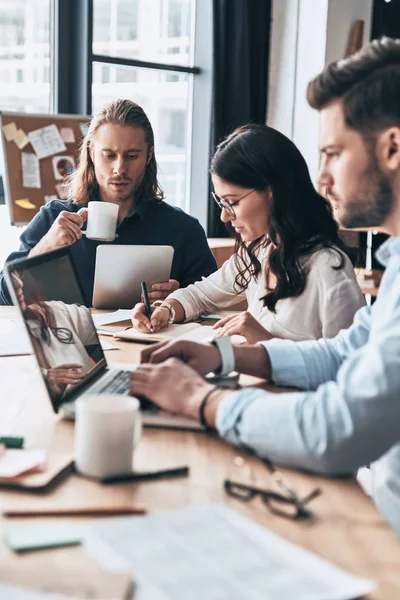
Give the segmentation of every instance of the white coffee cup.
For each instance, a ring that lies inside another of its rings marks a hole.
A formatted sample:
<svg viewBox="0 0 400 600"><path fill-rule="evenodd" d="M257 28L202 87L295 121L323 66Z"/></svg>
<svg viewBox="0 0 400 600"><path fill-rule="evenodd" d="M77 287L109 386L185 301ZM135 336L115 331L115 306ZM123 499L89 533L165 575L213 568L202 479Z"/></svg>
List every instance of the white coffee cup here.
<svg viewBox="0 0 400 600"><path fill-rule="evenodd" d="M97 478L123 473L132 472L133 451L139 441L141 432L141 423L140 404L137 398L126 396L104 395L86 395L76 401L75 448L75 467L81 474Z"/></svg>
<svg viewBox="0 0 400 600"><path fill-rule="evenodd" d="M89 239L92 239L104 241L113 241L116 236L116 231L119 208L119 206L111 202L95 201L90 201L88 204L88 209L87 228L85 234Z"/></svg>

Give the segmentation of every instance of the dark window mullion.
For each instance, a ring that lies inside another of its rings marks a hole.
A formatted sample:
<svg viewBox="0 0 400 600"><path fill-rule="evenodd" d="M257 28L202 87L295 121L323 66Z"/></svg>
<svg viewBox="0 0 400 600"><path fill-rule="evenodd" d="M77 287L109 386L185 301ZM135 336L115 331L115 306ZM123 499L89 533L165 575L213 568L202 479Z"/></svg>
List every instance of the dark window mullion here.
<svg viewBox="0 0 400 600"><path fill-rule="evenodd" d="M55 90L53 106L56 113L71 114L91 114L92 59L92 38L93 0L53 0L54 16L53 55L53 75Z"/></svg>
<svg viewBox="0 0 400 600"><path fill-rule="evenodd" d="M93 54L91 59L95 62L110 64L121 66L145 68L166 71L182 72L192 74L200 74L201 70L199 67L188 67L181 65L172 65L164 63L159 63L134 59L130 59L119 57L115 57L107 55L103 55Z"/></svg>

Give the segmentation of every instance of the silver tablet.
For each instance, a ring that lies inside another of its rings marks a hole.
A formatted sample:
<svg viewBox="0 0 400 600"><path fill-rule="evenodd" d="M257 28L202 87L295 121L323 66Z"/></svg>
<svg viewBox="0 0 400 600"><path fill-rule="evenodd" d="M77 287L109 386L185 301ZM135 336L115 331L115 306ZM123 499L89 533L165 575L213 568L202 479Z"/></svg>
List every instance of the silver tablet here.
<svg viewBox="0 0 400 600"><path fill-rule="evenodd" d="M97 247L93 299L93 307L101 309L133 308L136 303L140 301L141 291L141 282L145 281L149 290L153 283L165 282L169 280L174 251L172 246L120 245L100 245Z"/></svg>

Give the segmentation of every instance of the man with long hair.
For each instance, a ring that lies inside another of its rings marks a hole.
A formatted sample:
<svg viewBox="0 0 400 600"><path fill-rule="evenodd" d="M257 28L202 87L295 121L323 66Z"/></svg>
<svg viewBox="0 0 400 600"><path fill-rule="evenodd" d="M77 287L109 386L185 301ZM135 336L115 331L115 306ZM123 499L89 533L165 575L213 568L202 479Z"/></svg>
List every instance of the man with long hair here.
<svg viewBox="0 0 400 600"><path fill-rule="evenodd" d="M164 195L157 178L157 166L154 148L154 137L151 123L142 108L130 100L118 100L105 105L92 120L81 147L79 165L70 179L71 200L66 201L54 200L44 206L21 235L19 251L11 254L8 260L41 254L65 245L71 246L71 253L77 268L78 276L88 302L92 299L96 250L98 243L82 235L82 227L87 217L87 204L92 200L116 203L119 207L117 237L114 243L140 245L170 245L175 249L170 282L155 284L148 294L152 300L163 299L174 290L188 285L215 271L216 264L208 245L204 231L196 219L163 201ZM9 304L10 300L3 277L0 274L0 304Z"/></svg>
<svg viewBox="0 0 400 600"><path fill-rule="evenodd" d="M379 259L386 268L375 305L359 309L349 329L341 331L335 338L300 342L277 339L250 346L229 347L226 343L208 346L184 341L159 345L146 351L143 360L159 364L143 364L132 376L131 390L133 394L143 394L167 410L189 416L218 431L224 439L284 465L332 474L353 472L370 463L372 475L372 494L377 505L396 532L400 535L400 159L400 41L384 38L372 42L350 58L330 64L308 87L308 101L321 115L320 142L321 161L319 183L327 187L341 224L347 227L379 227L391 237L379 250ZM220 370L233 370L268 379L279 385L298 388L305 391L276 394L251 387L233 392L214 387L198 375Z"/></svg>

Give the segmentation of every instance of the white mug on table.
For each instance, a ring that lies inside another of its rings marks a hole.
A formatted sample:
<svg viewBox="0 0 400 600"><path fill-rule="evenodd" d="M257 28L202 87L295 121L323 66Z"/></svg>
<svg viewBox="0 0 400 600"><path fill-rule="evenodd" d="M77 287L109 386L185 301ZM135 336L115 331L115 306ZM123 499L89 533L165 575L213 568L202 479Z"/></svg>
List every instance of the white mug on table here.
<svg viewBox="0 0 400 600"><path fill-rule="evenodd" d="M119 208L118 205L110 202L96 201L89 201L87 209L88 209L87 228L85 232L83 232L87 238L104 241L113 241L116 236L116 231Z"/></svg>
<svg viewBox="0 0 400 600"><path fill-rule="evenodd" d="M140 404L137 399L129 396L101 395L87 395L77 400L76 405L75 446L75 464L79 473L92 477L99 478L132 471L133 452L140 438L141 430L141 423Z"/></svg>

